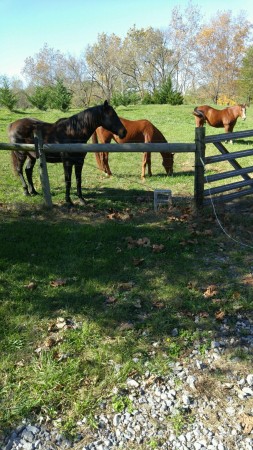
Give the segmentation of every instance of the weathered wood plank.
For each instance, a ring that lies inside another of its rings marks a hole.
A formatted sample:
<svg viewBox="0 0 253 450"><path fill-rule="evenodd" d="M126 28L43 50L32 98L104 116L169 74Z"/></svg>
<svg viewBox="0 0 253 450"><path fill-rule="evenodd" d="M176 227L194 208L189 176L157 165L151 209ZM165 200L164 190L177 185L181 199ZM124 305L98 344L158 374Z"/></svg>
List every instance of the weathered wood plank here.
<svg viewBox="0 0 253 450"><path fill-rule="evenodd" d="M195 152L196 147L195 143L177 143L173 144L167 143L141 143L131 144L125 143L127 144L44 144L43 148L45 152L49 151L53 153L62 152L74 153L75 152L86 152L91 153L98 152L110 152L114 153L119 152L131 152L135 153L142 152L150 152L154 153L158 152L181 153ZM34 144L20 144L0 143L0 150L11 150L34 151Z"/></svg>
<svg viewBox="0 0 253 450"><path fill-rule="evenodd" d="M250 150L243 150L227 154L221 155L215 155L207 157L204 160L205 164L209 164L211 163L225 161L229 161L232 159L238 158L242 158L248 156L252 156L253 154L253 149L248 149Z"/></svg>
<svg viewBox="0 0 253 450"><path fill-rule="evenodd" d="M215 147L223 154L228 154L230 153L224 146L221 142L216 142L218 143L214 143ZM234 159L230 159L232 160L229 160L230 164L234 167L234 169L238 170L242 169L241 165ZM247 173L243 173L242 176L242 178L246 180L250 178Z"/></svg>
<svg viewBox="0 0 253 450"><path fill-rule="evenodd" d="M247 195L252 195L253 193L253 188L248 188L250 189L246 189L233 193L229 193L231 194L217 196L213 197L214 202L224 202ZM211 197L204 199L203 204L204 206L210 204L212 200L211 201Z"/></svg>
<svg viewBox="0 0 253 450"><path fill-rule="evenodd" d="M227 191L235 189L238 189L248 185L253 185L253 179L249 180L247 180L231 183L229 184L216 187L213 187L209 189L205 189L204 192L204 196L208 195L212 194L211 195Z"/></svg>
<svg viewBox="0 0 253 450"><path fill-rule="evenodd" d="M228 140L234 140L253 136L253 129L249 130L241 131L229 133L223 133L216 135L210 135L205 137L205 141L206 145L208 143L220 142Z"/></svg>
<svg viewBox="0 0 253 450"><path fill-rule="evenodd" d="M251 166L249 167L243 168L239 170L235 170L223 172L223 173L208 175L206 175L207 181L204 182L209 182L209 183L220 180L237 176L247 173L249 173L253 172L253 166ZM251 179L250 177L247 179Z"/></svg>

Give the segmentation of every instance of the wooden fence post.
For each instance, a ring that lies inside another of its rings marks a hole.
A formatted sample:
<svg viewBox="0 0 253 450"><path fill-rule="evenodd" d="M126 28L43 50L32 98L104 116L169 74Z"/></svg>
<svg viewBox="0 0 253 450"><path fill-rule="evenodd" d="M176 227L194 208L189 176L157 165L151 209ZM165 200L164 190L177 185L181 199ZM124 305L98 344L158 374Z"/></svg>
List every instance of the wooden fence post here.
<svg viewBox="0 0 253 450"><path fill-rule="evenodd" d="M41 131L39 125L35 129L34 133L34 137L36 154L37 154L39 158L39 162L40 178L42 186L43 194L46 205L50 208L53 206L51 197L49 179L48 174L45 154L43 148L43 140Z"/></svg>
<svg viewBox="0 0 253 450"><path fill-rule="evenodd" d="M196 127L195 130L195 141L196 145L195 158L195 170L194 195L195 203L197 208L201 208L203 206L204 192L204 173L205 169L204 165L205 151L205 127Z"/></svg>

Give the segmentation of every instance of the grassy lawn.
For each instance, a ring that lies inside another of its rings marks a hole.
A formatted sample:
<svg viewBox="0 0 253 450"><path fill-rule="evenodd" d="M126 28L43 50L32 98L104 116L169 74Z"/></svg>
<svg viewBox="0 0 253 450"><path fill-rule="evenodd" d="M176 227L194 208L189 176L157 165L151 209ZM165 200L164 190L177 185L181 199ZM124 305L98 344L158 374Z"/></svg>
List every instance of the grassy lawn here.
<svg viewBox="0 0 253 450"><path fill-rule="evenodd" d="M242 314L252 309L252 228L253 208L250 199L243 199L230 205L217 206L216 212L222 225L231 239L224 233L215 219L213 210L207 208L200 212L196 211L192 201L194 181L194 157L190 154L175 154L174 177L166 177L159 154L152 155L153 177L141 181L141 154L111 153L109 161L114 176L108 178L96 168L94 155L87 154L83 172L83 193L88 204L69 209L65 207L63 169L61 164L48 166L54 207L50 212L44 207L42 195L29 198L23 197L21 184L12 171L9 152L1 150L0 221L0 437L24 418L53 421L62 418L61 429L74 434L76 421L86 415L92 425L97 406L103 399L110 398L114 387L122 387L130 373L143 374L147 369L156 374L169 373L169 361L184 357L193 344L204 336L216 335L217 315L220 311L231 321L239 310ZM121 107L116 110L120 116L130 119L145 118L151 120L163 133L169 142L194 142L195 124L192 114L193 106L154 105ZM6 128L9 123L19 117L34 117L53 122L63 115L59 112L21 111L13 114L0 109L0 142L8 142ZM153 210L153 190L159 188L172 189L173 207L160 209L156 215ZM239 120L234 131L252 129L253 113L249 108L246 123ZM225 164L212 166L212 172L231 169ZM41 193L38 169L35 166L35 187ZM212 296L203 295L212 284L216 287L216 294ZM233 145L233 152L252 143L241 142ZM221 131L207 127L206 134L217 134ZM175 327L180 331L177 337L170 334ZM249 161L239 162L243 165L250 165ZM214 150L210 146L207 155Z"/></svg>

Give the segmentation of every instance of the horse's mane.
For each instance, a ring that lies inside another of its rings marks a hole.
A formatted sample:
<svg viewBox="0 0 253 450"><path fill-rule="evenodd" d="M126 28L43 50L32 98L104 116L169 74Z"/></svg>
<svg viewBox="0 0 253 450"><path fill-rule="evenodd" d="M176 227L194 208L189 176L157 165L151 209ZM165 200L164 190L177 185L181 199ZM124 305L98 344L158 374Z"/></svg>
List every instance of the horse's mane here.
<svg viewBox="0 0 253 450"><path fill-rule="evenodd" d="M68 125L78 133L83 131L84 127L92 128L96 127L96 123L94 123L94 117L98 117L100 115L101 111L101 105L97 105L99 106L94 106L73 115L68 118L59 119L56 123L62 122L66 121Z"/></svg>

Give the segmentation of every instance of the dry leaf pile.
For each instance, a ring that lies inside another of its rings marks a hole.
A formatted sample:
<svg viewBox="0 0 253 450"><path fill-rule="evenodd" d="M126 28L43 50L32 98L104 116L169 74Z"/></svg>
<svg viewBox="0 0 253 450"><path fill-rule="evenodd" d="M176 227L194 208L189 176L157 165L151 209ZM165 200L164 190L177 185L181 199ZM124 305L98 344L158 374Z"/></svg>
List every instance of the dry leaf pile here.
<svg viewBox="0 0 253 450"><path fill-rule="evenodd" d="M154 253L159 253L164 251L165 247L163 244L151 244L150 238L146 237L141 238L137 239L133 239L130 235L129 237L126 237L125 240L127 243L127 248L130 249L141 247L147 248L151 248Z"/></svg>
<svg viewBox="0 0 253 450"><path fill-rule="evenodd" d="M41 354L42 351L47 351L54 347L63 342L63 331L70 329L75 329L80 328L80 324L75 322L73 319L69 318L58 317L55 321L51 322L48 327L48 332L49 334L41 344L40 346L35 349L36 354ZM60 353L62 352L57 351L54 356L58 361L65 359L67 355Z"/></svg>

